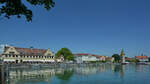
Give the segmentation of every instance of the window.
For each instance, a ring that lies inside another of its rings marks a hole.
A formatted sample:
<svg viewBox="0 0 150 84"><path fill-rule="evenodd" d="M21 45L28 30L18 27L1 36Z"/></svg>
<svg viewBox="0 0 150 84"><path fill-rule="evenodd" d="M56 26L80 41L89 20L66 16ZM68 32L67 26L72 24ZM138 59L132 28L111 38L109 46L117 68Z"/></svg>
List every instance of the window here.
<svg viewBox="0 0 150 84"><path fill-rule="evenodd" d="M34 56L34 53L31 53L32 56Z"/></svg>
<svg viewBox="0 0 150 84"><path fill-rule="evenodd" d="M20 55L23 55L23 52L20 52Z"/></svg>
<svg viewBox="0 0 150 84"><path fill-rule="evenodd" d="M7 55L4 56L7 57Z"/></svg>
<svg viewBox="0 0 150 84"><path fill-rule="evenodd" d="M51 56L51 54L46 55L49 56Z"/></svg>
<svg viewBox="0 0 150 84"><path fill-rule="evenodd" d="M37 53L35 54L41 56L42 54L41 53Z"/></svg>
<svg viewBox="0 0 150 84"><path fill-rule="evenodd" d="M14 52L9 52L9 54L14 54Z"/></svg>
<svg viewBox="0 0 150 84"><path fill-rule="evenodd" d="M28 55L28 52L26 51L25 50L24 55Z"/></svg>

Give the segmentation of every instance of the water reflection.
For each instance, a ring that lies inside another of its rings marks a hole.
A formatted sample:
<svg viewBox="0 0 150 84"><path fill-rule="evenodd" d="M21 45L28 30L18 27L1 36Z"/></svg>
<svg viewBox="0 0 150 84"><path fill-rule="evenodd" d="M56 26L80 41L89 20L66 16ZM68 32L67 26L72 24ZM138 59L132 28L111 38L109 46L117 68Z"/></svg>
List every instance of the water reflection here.
<svg viewBox="0 0 150 84"><path fill-rule="evenodd" d="M61 80L61 83L63 84L67 84L70 80L73 75L74 71L73 69L64 69L66 70L61 70L61 74L60 71L57 71L55 74L56 77L60 80Z"/></svg>
<svg viewBox="0 0 150 84"><path fill-rule="evenodd" d="M32 69L12 69L9 74L10 80L8 80L12 83L10 84L30 84L28 83L36 84L42 81L44 81L48 83L50 83L52 78L53 77L55 72L54 73L54 69L40 69L36 70Z"/></svg>
<svg viewBox="0 0 150 84"><path fill-rule="evenodd" d="M22 69L9 69L9 73L8 71L1 68L0 72L0 84L51 84L69 84L76 76L80 77L81 76L85 77L88 76L90 77L91 75L98 76L101 74L103 74L112 73L108 75L113 77L114 76L119 75L120 78L124 79L125 76L126 78L126 73L127 71L138 72L150 72L150 67L145 65L146 66L138 65L124 65L106 64L101 64L103 65L95 66L76 67L64 68L40 68L36 69L34 68L26 69L28 68ZM61 82L56 82L56 81L60 81ZM86 80L88 79L84 79L82 80ZM106 78L108 78L107 76Z"/></svg>
<svg viewBox="0 0 150 84"><path fill-rule="evenodd" d="M9 77L8 76L6 73L5 69L4 71L4 66L0 66L0 84L7 84L7 81Z"/></svg>

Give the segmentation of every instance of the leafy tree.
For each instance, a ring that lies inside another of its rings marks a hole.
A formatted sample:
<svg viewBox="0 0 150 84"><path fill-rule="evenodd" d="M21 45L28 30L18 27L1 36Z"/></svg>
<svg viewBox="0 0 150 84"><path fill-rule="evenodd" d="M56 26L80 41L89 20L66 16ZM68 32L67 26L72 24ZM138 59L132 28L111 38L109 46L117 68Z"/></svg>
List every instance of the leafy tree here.
<svg viewBox="0 0 150 84"><path fill-rule="evenodd" d="M71 51L67 48L63 48L56 53L56 58L61 58L63 55L64 60L74 60L74 56Z"/></svg>
<svg viewBox="0 0 150 84"><path fill-rule="evenodd" d="M140 62L137 58L136 61L136 62Z"/></svg>
<svg viewBox="0 0 150 84"><path fill-rule="evenodd" d="M33 15L32 10L29 9L22 1L23 0L0 0L0 16L4 17L3 16L9 19L11 15L12 16L18 16L16 17L21 18L22 14L23 15L26 17L27 21L32 21L32 17ZM38 5L43 6L46 8L44 9L50 10L52 6L53 8L55 4L53 0L26 0L26 2L31 4L32 5L36 6Z"/></svg>
<svg viewBox="0 0 150 84"><path fill-rule="evenodd" d="M121 59L119 54L113 54L112 57L114 57L114 61L116 62L120 62Z"/></svg>

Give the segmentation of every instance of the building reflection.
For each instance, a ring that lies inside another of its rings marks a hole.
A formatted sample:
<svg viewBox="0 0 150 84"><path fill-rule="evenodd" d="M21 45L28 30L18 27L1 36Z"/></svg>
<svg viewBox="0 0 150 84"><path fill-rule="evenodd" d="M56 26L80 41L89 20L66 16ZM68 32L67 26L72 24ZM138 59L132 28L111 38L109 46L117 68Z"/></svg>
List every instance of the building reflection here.
<svg viewBox="0 0 150 84"><path fill-rule="evenodd" d="M8 80L9 76L8 78L8 72L6 72L5 67L1 65L0 66L0 84L8 84Z"/></svg>
<svg viewBox="0 0 150 84"><path fill-rule="evenodd" d="M111 64L112 71L114 71L116 73L120 74L122 78L124 78L126 69L126 67L125 69L126 65L117 65L113 64L112 66Z"/></svg>
<svg viewBox="0 0 150 84"><path fill-rule="evenodd" d="M55 74L54 69L42 69L44 70L40 69L36 70L20 69L16 69L18 70L11 70L9 73L9 82L12 84L26 84L31 83L32 84L36 84L40 82L44 82L42 81L49 83L50 83L52 78L54 75Z"/></svg>
<svg viewBox="0 0 150 84"><path fill-rule="evenodd" d="M125 69L126 65L121 65L121 76L123 79L125 75L125 71L126 67Z"/></svg>
<svg viewBox="0 0 150 84"><path fill-rule="evenodd" d="M119 78L120 77L124 78L125 75L126 65L122 65L108 64L101 64L103 65L96 66L92 66L78 67L62 68L38 68L40 69L36 68L35 69L33 68L29 69L29 68L16 69L16 68L13 69L11 68L8 73L7 70L2 69L2 67L1 66L0 80L0 84L36 84L40 82L49 83L51 83L53 77L56 77L58 81L59 80L60 80L62 84L67 84L73 76L74 74L76 75L83 76L81 77L95 74L101 74L101 73L113 71L115 73L119 74Z"/></svg>
<svg viewBox="0 0 150 84"><path fill-rule="evenodd" d="M149 70L149 66L145 65L137 65L135 66L136 72L148 72Z"/></svg>
<svg viewBox="0 0 150 84"><path fill-rule="evenodd" d="M75 69L75 73L79 75L86 75L95 74L99 73L104 72L106 71L106 67L103 63L103 65L97 66L92 66L80 67L76 67Z"/></svg>

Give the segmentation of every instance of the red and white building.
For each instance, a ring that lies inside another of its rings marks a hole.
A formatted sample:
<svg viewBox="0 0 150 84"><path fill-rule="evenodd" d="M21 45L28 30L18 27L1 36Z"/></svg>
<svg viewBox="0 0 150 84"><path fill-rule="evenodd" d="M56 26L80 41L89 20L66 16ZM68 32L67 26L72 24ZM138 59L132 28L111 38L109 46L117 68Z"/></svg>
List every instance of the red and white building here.
<svg viewBox="0 0 150 84"><path fill-rule="evenodd" d="M141 62L148 62L149 61L148 56L136 56L135 58Z"/></svg>
<svg viewBox="0 0 150 84"><path fill-rule="evenodd" d="M23 48L11 46L5 46L4 51L2 54L1 59L3 62L10 63L46 63L55 62L55 60L54 53L49 49L44 49L28 48Z"/></svg>

